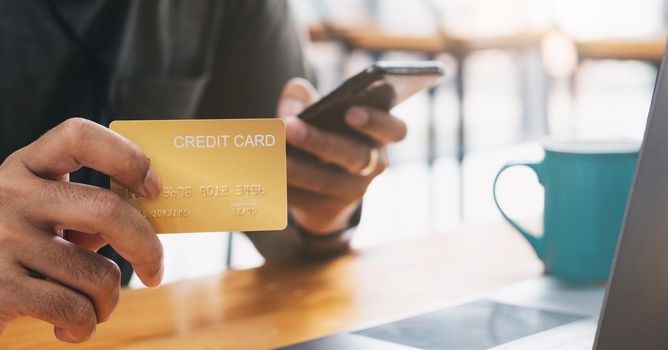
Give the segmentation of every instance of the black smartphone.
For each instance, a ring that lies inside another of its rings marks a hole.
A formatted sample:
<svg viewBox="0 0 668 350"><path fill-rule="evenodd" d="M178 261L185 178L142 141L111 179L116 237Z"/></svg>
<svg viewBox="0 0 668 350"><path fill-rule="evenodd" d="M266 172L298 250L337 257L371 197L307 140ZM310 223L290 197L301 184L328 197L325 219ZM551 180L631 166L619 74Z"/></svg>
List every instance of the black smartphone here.
<svg viewBox="0 0 668 350"><path fill-rule="evenodd" d="M319 128L341 134L362 137L358 132L348 126L344 119L346 111L353 106L365 106L387 111L417 92L435 85L444 75L444 65L439 61L379 61L346 81L333 91L323 98L303 111L299 116L304 121Z"/></svg>

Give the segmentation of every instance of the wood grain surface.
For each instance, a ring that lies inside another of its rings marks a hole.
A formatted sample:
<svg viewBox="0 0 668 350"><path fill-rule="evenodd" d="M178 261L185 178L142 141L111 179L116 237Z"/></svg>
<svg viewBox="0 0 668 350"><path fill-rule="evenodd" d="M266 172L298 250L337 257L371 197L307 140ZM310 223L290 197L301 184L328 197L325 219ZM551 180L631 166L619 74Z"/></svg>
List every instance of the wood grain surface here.
<svg viewBox="0 0 668 350"><path fill-rule="evenodd" d="M465 228L448 233L436 234L357 251L333 261L292 266L268 266L247 270L231 270L214 276L168 284L155 289L123 290L118 308L110 320L98 326L97 333L91 341L76 346L57 342L52 333L52 327L40 321L24 318L12 322L0 338L0 349L267 349L401 316L455 299L478 293L541 274L542 265L522 238L503 225L486 229Z"/></svg>

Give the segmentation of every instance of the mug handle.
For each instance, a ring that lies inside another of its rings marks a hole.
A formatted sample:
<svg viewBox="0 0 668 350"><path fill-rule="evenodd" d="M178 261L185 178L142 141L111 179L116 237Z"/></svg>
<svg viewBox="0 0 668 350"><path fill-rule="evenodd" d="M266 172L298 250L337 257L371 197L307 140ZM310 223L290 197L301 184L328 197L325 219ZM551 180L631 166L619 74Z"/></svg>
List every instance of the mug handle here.
<svg viewBox="0 0 668 350"><path fill-rule="evenodd" d="M498 209L506 221L518 231L530 244L535 251L539 258L543 259L543 242L542 238L520 226L517 222L509 217L502 208L499 203L497 196L497 184L501 175L504 171L513 167L524 166L533 170L541 183L541 172L540 170L542 163L534 163L522 162L520 163L509 163L504 165L498 172L494 180L493 187L493 195L495 204Z"/></svg>

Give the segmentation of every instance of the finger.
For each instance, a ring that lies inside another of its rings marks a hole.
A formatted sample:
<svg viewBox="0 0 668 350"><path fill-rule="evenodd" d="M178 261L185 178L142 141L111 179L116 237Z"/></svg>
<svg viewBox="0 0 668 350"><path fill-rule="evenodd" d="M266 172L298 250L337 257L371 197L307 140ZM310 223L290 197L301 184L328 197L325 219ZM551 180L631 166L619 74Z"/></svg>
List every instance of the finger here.
<svg viewBox="0 0 668 350"><path fill-rule="evenodd" d="M103 247L108 243L99 233L91 234L92 233L81 232L74 230L69 230L64 232L64 238L68 241L91 251L96 252Z"/></svg>
<svg viewBox="0 0 668 350"><path fill-rule="evenodd" d="M306 107L312 104L319 99L319 94L310 82L303 78L291 78L285 85L281 93L277 110L277 113L279 117L293 116L299 114Z"/></svg>
<svg viewBox="0 0 668 350"><path fill-rule="evenodd" d="M96 123L80 118L71 118L52 129L36 141L19 151L20 158L29 169L39 176L51 179L59 178L63 175L77 170L83 166L92 168L112 177L115 181L142 196L149 196L154 197L160 195L160 187L159 180L149 161L139 147L116 133Z"/></svg>
<svg viewBox="0 0 668 350"><path fill-rule="evenodd" d="M35 222L41 222L67 230L97 234L112 246L122 256L131 263L143 283L149 286L157 286L162 279L163 269L163 253L162 246L153 229L146 219L133 207L114 193L107 190L83 184L58 182L38 179L40 191L36 193L34 199L35 205L26 208L26 215Z"/></svg>
<svg viewBox="0 0 668 350"><path fill-rule="evenodd" d="M286 138L288 143L296 147L315 155L322 160L326 162L335 164L346 170L352 174L356 174L368 164L368 159L372 146L351 138L323 131L315 127L310 126L296 117L288 117L286 120Z"/></svg>
<svg viewBox="0 0 668 350"><path fill-rule="evenodd" d="M403 121L387 113L374 108L358 107L352 107L347 112L345 118L347 123L352 127L369 136L378 143L383 144L393 143L403 140L407 133L407 126Z"/></svg>
<svg viewBox="0 0 668 350"><path fill-rule="evenodd" d="M30 246L18 253L17 257L20 263L31 270L39 273L46 277L81 293L89 297L93 302L98 323L106 321L117 305L120 289L120 281L121 275L119 267L112 261L98 254L45 232L35 232L36 239Z"/></svg>
<svg viewBox="0 0 668 350"><path fill-rule="evenodd" d="M366 177L361 177L352 175L333 167L327 167L315 162L295 157L289 157L287 161L287 177L289 185L304 190L327 196L347 200L356 199L362 197L369 183L370 179Z"/></svg>
<svg viewBox="0 0 668 350"><path fill-rule="evenodd" d="M54 325L54 333L58 339L67 342L76 343L88 340L95 332L97 320L92 302L86 297L75 291L53 282L30 277L26 275L21 277L17 281L21 293L16 295L21 299L16 302L19 314L38 319Z"/></svg>

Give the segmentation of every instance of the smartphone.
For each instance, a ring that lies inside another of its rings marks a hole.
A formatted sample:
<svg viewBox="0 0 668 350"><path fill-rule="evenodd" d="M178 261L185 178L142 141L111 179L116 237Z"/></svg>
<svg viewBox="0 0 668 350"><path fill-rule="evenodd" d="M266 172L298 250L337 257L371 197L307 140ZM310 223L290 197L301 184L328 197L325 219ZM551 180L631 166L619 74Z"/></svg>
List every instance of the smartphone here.
<svg viewBox="0 0 668 350"><path fill-rule="evenodd" d="M350 78L329 94L303 111L298 117L309 124L328 131L352 136L363 137L360 133L348 126L344 119L346 111L353 106L363 106L376 108L388 112L395 106L414 94L437 84L444 75L444 65L439 61L379 61L356 75Z"/></svg>

